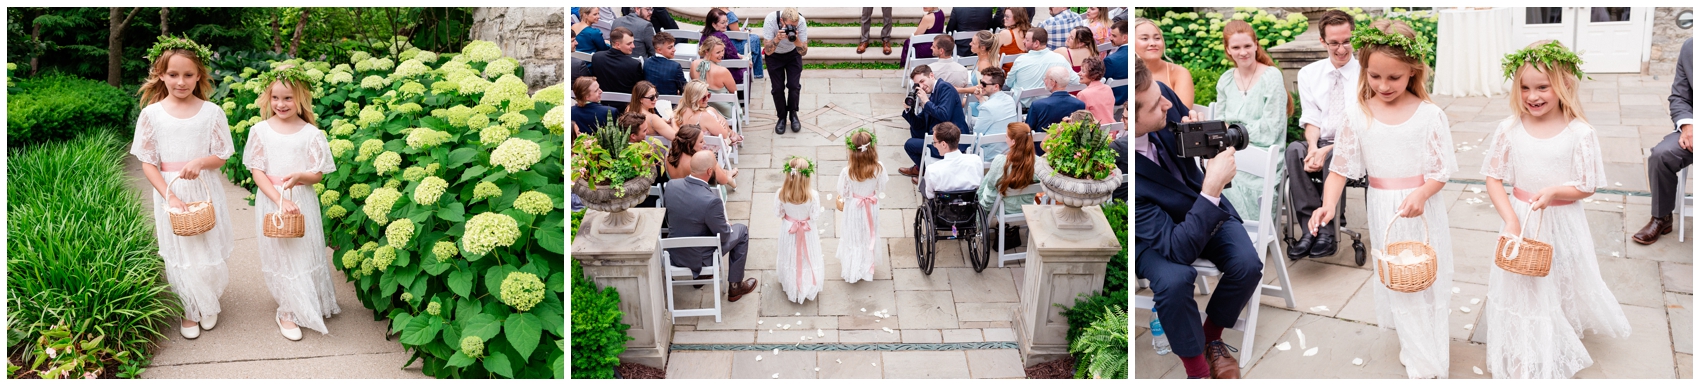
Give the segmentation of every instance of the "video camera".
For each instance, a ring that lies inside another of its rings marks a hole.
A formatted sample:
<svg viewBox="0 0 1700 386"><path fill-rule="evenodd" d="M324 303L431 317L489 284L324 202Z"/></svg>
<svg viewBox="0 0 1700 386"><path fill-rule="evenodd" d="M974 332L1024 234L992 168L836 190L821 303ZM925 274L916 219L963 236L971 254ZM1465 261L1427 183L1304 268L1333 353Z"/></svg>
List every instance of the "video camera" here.
<svg viewBox="0 0 1700 386"><path fill-rule="evenodd" d="M1236 123L1228 123L1218 120L1205 121L1176 123L1175 133L1180 143L1179 156L1184 157L1195 157L1208 159L1213 157L1229 147L1242 151L1247 145L1249 141L1248 133L1244 128Z"/></svg>

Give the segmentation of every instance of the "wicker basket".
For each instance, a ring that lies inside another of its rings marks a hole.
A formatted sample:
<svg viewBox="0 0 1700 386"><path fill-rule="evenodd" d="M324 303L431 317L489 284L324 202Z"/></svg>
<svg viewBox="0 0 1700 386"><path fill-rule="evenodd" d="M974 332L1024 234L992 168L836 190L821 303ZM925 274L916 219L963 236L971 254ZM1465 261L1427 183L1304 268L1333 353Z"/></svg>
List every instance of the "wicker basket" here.
<svg viewBox="0 0 1700 386"><path fill-rule="evenodd" d="M202 181L201 185L204 197L208 197L206 201L201 201L185 203L190 209L186 212L180 213L174 213L168 209L167 211L173 234L180 236L195 236L206 232L214 227L216 219L214 206L212 205L210 192L206 187L206 183ZM169 187L182 178L177 178L168 183L167 192L171 191ZM169 196L166 203L169 205Z"/></svg>
<svg viewBox="0 0 1700 386"><path fill-rule="evenodd" d="M1537 219L1533 222L1534 232L1522 232L1530 235L1519 234L1515 240L1505 235L1500 236L1495 251L1495 264L1505 271L1526 276L1541 277L1547 276L1551 267L1553 248L1550 244L1534 240L1532 236L1538 234L1541 216L1535 216L1533 210L1525 215L1525 220L1522 224L1525 228L1531 225L1528 220L1532 218Z"/></svg>
<svg viewBox="0 0 1700 386"><path fill-rule="evenodd" d="M1407 293L1413 293L1428 289L1436 281L1437 265L1436 251L1428 245L1429 231L1427 224L1419 216L1416 220L1422 223L1424 232L1423 241L1401 241L1388 243L1382 252L1385 258L1376 258L1377 273L1381 282L1390 290ZM1396 263L1388 260L1404 251L1409 251L1414 255L1423 256L1422 261L1414 263ZM1390 237L1392 222L1390 221L1384 235L1384 239Z"/></svg>
<svg viewBox="0 0 1700 386"><path fill-rule="evenodd" d="M281 204L278 212L265 214L262 223L263 233L266 237L277 238L299 238L304 236L305 227L303 214L295 213L286 213L281 210ZM280 193L286 201L290 199L292 189L285 189Z"/></svg>

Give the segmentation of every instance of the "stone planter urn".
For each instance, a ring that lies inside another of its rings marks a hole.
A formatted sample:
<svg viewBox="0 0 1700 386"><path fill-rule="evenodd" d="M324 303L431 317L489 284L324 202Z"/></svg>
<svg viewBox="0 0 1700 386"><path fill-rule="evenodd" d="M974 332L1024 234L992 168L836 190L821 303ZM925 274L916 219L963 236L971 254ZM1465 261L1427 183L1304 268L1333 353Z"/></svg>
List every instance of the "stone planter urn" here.
<svg viewBox="0 0 1700 386"><path fill-rule="evenodd" d="M1094 180L1075 178L1058 173L1041 159L1034 166L1034 171L1044 189L1046 196L1066 208L1054 212L1057 226L1062 229L1091 229L1093 225L1092 219L1083 211L1081 207L1094 206L1110 201L1114 192L1122 183L1125 177L1119 169L1113 170L1109 176L1101 180Z"/></svg>
<svg viewBox="0 0 1700 386"><path fill-rule="evenodd" d="M592 226L595 232L603 234L629 234L634 232L636 223L635 216L625 211L644 201L653 182L653 177L641 176L627 180L623 185L624 196L617 196L616 190L611 185L599 185L592 187L582 180L575 181L572 192L580 197L589 209L610 213L604 221L594 224L583 224Z"/></svg>

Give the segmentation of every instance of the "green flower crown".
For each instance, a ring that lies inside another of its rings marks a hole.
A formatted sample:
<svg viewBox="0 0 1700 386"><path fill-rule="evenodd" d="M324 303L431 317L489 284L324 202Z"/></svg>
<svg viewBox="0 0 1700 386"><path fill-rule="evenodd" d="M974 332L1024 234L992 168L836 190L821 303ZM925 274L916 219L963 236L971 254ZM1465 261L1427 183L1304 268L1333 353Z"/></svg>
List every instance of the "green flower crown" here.
<svg viewBox="0 0 1700 386"><path fill-rule="evenodd" d="M787 160L783 169L784 174L800 173L805 177L812 177L816 169L816 165L814 161L800 156L790 156ZM796 171L791 161L795 159L802 159L807 161L808 165L806 168Z"/></svg>
<svg viewBox="0 0 1700 386"><path fill-rule="evenodd" d="M211 50L185 37L159 36L156 44L148 50L146 57L149 63L155 62L164 52L174 49L183 49L192 51L203 61L211 60L212 56Z"/></svg>
<svg viewBox="0 0 1700 386"><path fill-rule="evenodd" d="M269 88L272 83L281 80L287 82L295 82L310 87L314 84L311 79L299 66L291 66L285 68L268 71L257 78L260 82L262 89Z"/></svg>
<svg viewBox="0 0 1700 386"><path fill-rule="evenodd" d="M1583 61L1574 53L1555 40L1546 44L1522 49L1506 56L1502 61L1503 75L1506 79L1511 79L1517 70L1525 65L1543 64L1548 69L1553 69L1560 65L1568 65L1571 72L1579 79L1591 79L1580 68ZM1537 68L1543 67L1536 65Z"/></svg>
<svg viewBox="0 0 1700 386"><path fill-rule="evenodd" d="M1415 58L1420 62L1426 63L1433 54L1432 48L1403 35L1395 33L1386 33L1374 28L1362 27L1354 30L1351 42L1354 50L1361 50L1364 45L1377 45L1394 47L1402 50L1409 56Z"/></svg>
<svg viewBox="0 0 1700 386"><path fill-rule="evenodd" d="M848 134L845 138L845 143L848 149L852 151L866 151L865 147L875 145L878 143L877 136L871 131L865 128L858 128ZM870 138L870 142L865 146L861 148L854 144L854 138L857 133L867 133Z"/></svg>

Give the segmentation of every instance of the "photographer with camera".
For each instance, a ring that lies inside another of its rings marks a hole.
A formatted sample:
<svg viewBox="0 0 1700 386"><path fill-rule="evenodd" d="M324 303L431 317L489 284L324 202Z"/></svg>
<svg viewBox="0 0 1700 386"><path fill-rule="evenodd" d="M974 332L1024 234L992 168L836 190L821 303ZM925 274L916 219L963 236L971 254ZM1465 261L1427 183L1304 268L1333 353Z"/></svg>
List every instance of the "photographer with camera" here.
<svg viewBox="0 0 1700 386"><path fill-rule="evenodd" d="M802 57L808 53L808 37L806 21L793 7L767 14L761 30L763 50L771 77L771 91L776 111L777 122L775 128L777 134L784 134L788 122L793 133L801 131L801 124L797 114L801 87L800 80L800 73L802 69Z"/></svg>
<svg viewBox="0 0 1700 386"><path fill-rule="evenodd" d="M929 66L919 66L912 70L910 76L914 83L904 101L907 107L901 114L910 125L911 137L905 144L905 151L915 163L915 166L900 168L899 172L905 176L914 177L918 176L922 151L928 144L923 143L925 135L932 133L932 127L942 122L950 122L958 128L968 127L963 109L960 103L961 98L953 85L935 77ZM933 149L930 155L934 158L942 158L938 149ZM959 146L965 152L967 146Z"/></svg>
<svg viewBox="0 0 1700 386"><path fill-rule="evenodd" d="M1182 359L1188 378L1240 378L1239 366L1221 337L1224 328L1232 328L1261 280L1263 266L1233 205L1220 195L1235 175L1235 146L1220 135L1217 140L1199 142L1206 147L1221 149L1210 158L1203 172L1188 156L1203 149L1182 147L1177 139L1179 125L1164 118L1171 102L1164 99L1143 61L1135 61L1135 136L1133 148L1139 155L1133 159L1135 172L1135 271L1138 278L1149 279L1158 319L1162 321L1174 353ZM1200 258L1212 262L1223 273L1206 307L1208 319L1202 321L1194 295L1197 272L1191 265ZM1196 116L1181 119L1189 125Z"/></svg>

